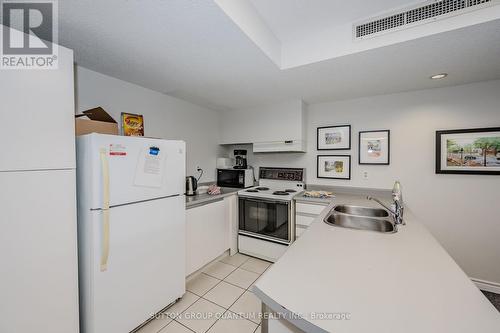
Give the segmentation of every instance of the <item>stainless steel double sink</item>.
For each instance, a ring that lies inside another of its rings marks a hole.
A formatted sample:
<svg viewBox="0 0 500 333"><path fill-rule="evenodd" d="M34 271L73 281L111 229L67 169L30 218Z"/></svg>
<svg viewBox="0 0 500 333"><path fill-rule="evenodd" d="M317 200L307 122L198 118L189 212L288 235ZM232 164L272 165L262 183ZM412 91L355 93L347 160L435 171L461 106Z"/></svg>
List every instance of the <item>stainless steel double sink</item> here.
<svg viewBox="0 0 500 333"><path fill-rule="evenodd" d="M378 208L364 207L348 205L336 205L325 218L324 222L333 226L352 229L373 231L383 233L395 233L397 230L393 217L387 210Z"/></svg>

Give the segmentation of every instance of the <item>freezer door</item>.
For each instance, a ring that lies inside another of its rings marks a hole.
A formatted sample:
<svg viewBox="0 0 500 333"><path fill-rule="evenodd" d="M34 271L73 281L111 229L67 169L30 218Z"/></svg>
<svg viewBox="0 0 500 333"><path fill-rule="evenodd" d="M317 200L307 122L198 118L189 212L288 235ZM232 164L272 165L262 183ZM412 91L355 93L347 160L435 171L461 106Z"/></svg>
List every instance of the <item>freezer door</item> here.
<svg viewBox="0 0 500 333"><path fill-rule="evenodd" d="M0 332L42 332L61 333L78 332L79 323L78 314L78 291L75 190L75 170L64 171L0 172L0 324Z"/></svg>
<svg viewBox="0 0 500 333"><path fill-rule="evenodd" d="M109 233L105 233L103 227L105 221L103 211L93 211L84 219L79 219L80 271L81 310L83 333L118 333L129 332L160 310L183 295L185 291L185 197L179 196L117 207L109 209ZM106 269L101 269L104 261Z"/></svg>
<svg viewBox="0 0 500 333"><path fill-rule="evenodd" d="M95 133L78 137L77 142L77 163L79 199L83 201L88 208L94 209L103 208L103 202L106 198L106 194L109 193L109 205L113 206L179 194L183 194L185 185L185 143L181 141L176 141L96 134Z"/></svg>

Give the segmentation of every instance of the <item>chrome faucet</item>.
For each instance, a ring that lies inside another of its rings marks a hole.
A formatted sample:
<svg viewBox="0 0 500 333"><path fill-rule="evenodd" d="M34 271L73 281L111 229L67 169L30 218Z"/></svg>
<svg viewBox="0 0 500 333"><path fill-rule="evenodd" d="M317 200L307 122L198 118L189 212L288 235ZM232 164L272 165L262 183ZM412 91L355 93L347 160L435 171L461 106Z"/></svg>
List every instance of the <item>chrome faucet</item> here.
<svg viewBox="0 0 500 333"><path fill-rule="evenodd" d="M390 212L394 216L395 224L398 225L406 225L403 219L404 211L404 205L401 186L400 182L396 181L393 188L392 193L393 203L390 208L379 200L379 199L368 196L367 197L368 200L372 200L378 203Z"/></svg>

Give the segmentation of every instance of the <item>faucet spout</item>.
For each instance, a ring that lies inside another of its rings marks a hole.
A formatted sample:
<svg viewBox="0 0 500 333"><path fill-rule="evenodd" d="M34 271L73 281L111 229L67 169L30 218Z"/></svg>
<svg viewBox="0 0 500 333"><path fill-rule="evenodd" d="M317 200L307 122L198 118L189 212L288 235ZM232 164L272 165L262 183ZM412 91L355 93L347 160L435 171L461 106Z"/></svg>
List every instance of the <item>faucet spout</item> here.
<svg viewBox="0 0 500 333"><path fill-rule="evenodd" d="M367 196L366 199L369 200L377 202L380 205L391 213L395 215L396 213L392 208L388 207L388 206L378 199L370 196Z"/></svg>
<svg viewBox="0 0 500 333"><path fill-rule="evenodd" d="M367 195L367 199L375 201L391 213L394 217L396 224L400 224L404 225L405 223L403 219L404 209L404 205L402 197L402 191L400 182L396 180L392 191L393 205L394 209L389 207L378 199Z"/></svg>

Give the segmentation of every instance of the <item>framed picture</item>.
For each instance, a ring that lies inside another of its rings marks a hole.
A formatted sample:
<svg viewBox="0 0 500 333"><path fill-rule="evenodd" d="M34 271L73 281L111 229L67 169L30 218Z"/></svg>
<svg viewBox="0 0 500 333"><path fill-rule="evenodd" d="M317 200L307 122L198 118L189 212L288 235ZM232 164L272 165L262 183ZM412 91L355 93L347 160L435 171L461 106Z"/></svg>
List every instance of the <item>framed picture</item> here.
<svg viewBox="0 0 500 333"><path fill-rule="evenodd" d="M351 150L351 125L343 125L341 126L335 126L321 127L317 128L317 150Z"/></svg>
<svg viewBox="0 0 500 333"><path fill-rule="evenodd" d="M500 175L500 127L494 128L480 128L474 129L444 130L436 132L436 173L441 174L467 174Z"/></svg>
<svg viewBox="0 0 500 333"><path fill-rule="evenodd" d="M317 178L340 179L351 180L351 155L317 155Z"/></svg>
<svg viewBox="0 0 500 333"><path fill-rule="evenodd" d="M375 131L359 131L359 148L358 152L359 162L360 165L390 165L390 130L379 130Z"/></svg>
<svg viewBox="0 0 500 333"><path fill-rule="evenodd" d="M142 115L127 113L121 113L122 128L122 132L124 136L144 136L144 120Z"/></svg>

